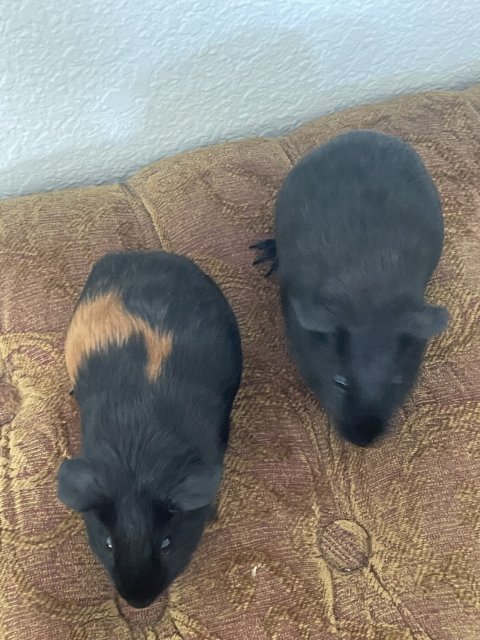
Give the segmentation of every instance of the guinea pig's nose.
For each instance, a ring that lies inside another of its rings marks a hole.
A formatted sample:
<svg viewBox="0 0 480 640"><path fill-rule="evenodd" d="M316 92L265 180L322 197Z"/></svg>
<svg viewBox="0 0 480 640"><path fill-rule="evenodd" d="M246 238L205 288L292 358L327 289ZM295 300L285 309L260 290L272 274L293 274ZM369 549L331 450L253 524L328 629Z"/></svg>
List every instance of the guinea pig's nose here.
<svg viewBox="0 0 480 640"><path fill-rule="evenodd" d="M126 599L126 600L131 607L138 609L142 609L146 608L154 602L155 598L149 597L147 598L130 598Z"/></svg>
<svg viewBox="0 0 480 640"><path fill-rule="evenodd" d="M360 418L348 425L342 425L340 430L342 434L348 441L357 446L366 447L370 445L377 438L382 434L385 428L385 424L383 420L377 416L367 415Z"/></svg>

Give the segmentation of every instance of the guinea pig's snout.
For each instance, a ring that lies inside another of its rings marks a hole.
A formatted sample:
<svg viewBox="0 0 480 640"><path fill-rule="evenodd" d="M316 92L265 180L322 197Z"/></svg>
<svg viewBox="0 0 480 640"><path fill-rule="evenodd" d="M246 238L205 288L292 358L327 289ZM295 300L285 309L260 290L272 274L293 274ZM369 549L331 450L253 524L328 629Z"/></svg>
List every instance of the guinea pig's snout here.
<svg viewBox="0 0 480 640"><path fill-rule="evenodd" d="M155 598L150 596L146 597L139 597L133 596L135 597L124 598L132 608L141 609L146 608L154 602Z"/></svg>
<svg viewBox="0 0 480 640"><path fill-rule="evenodd" d="M159 580L159 576L148 572L144 575L124 576L121 582L116 582L116 587L121 597L132 607L138 609L146 608L154 602L164 589L164 585L163 580Z"/></svg>
<svg viewBox="0 0 480 640"><path fill-rule="evenodd" d="M132 607L138 609L146 608L154 602L159 594L157 589L153 590L147 588L143 585L129 585L125 588L122 588L117 585L117 589L121 597Z"/></svg>
<svg viewBox="0 0 480 640"><path fill-rule="evenodd" d="M350 423L341 425L340 430L341 434L350 442L355 445L362 447L365 447L369 445L385 431L385 421L374 415L365 415Z"/></svg>

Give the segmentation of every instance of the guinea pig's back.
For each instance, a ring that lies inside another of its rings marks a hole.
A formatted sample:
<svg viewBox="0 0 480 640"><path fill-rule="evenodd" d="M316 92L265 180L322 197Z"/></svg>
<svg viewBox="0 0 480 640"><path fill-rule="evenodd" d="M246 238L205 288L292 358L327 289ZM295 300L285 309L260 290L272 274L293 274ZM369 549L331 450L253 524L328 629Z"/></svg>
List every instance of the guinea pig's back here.
<svg viewBox="0 0 480 640"><path fill-rule="evenodd" d="M142 383L161 384L168 375L205 377L207 370L212 386L238 377L241 364L240 340L234 314L217 285L192 262L186 258L160 251L111 253L101 258L93 268L77 305L67 335L65 348L68 373L73 383L77 382L80 371L89 379L94 371L99 383L115 379L119 385L128 385L129 389L138 388Z"/></svg>
<svg viewBox="0 0 480 640"><path fill-rule="evenodd" d="M322 282L353 271L374 277L381 271L388 276L389 268L405 277L420 275L422 280L428 280L440 257L443 239L443 223L439 196L432 180L415 150L400 139L371 131L356 131L341 135L311 153L295 166L285 180L277 200L275 230L280 277L284 279L311 280L313 273L321 274Z"/></svg>

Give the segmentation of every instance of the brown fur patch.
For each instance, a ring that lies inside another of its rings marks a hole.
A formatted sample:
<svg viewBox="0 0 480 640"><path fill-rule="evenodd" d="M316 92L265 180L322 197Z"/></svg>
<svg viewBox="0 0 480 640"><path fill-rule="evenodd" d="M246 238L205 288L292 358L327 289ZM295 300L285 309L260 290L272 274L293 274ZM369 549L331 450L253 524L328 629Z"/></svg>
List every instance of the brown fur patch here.
<svg viewBox="0 0 480 640"><path fill-rule="evenodd" d="M146 374L149 380L153 382L160 375L162 364L170 354L172 349L172 333L161 334L154 330L145 320L126 311L118 294L113 291L88 301L79 305L75 312L68 330L65 345L65 354L67 370L71 381L75 383L79 368L84 361L93 353L105 350L110 345L123 345L134 335L143 335L148 356L146 367Z"/></svg>

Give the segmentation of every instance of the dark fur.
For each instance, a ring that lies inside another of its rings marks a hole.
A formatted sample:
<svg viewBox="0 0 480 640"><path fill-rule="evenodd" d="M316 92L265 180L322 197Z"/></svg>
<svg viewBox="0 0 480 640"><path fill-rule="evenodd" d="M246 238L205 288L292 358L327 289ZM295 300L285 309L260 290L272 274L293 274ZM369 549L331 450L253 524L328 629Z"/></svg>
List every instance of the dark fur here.
<svg viewBox="0 0 480 640"><path fill-rule="evenodd" d="M278 273L286 328L292 352L307 382L334 419L342 435L355 444L366 445L384 432L392 415L414 385L428 339L446 328L448 317L445 308L428 306L424 300L425 288L440 258L443 244L443 223L440 200L433 182L416 152L399 139L370 131L358 131L339 136L305 157L288 175L279 193L276 207L275 238L256 245ZM339 383L345 379L349 386L343 389Z"/></svg>
<svg viewBox="0 0 480 640"><path fill-rule="evenodd" d="M119 292L126 311L144 319L159 332L172 332L173 346L157 380L150 382L146 375L146 348L141 336L132 337L123 347L113 346L88 358L80 368L74 391L81 413L83 438L80 457L62 462L58 479L59 498L68 506L83 513L92 549L108 570L119 593L134 607L146 607L170 584L187 565L211 513L220 480L223 459L228 440L230 411L240 382L242 365L241 345L235 316L219 288L187 258L161 252L108 254L95 265L87 281L79 303L112 290ZM167 537L172 541L168 549L161 550L162 541ZM107 537L111 538L113 550L106 548Z"/></svg>

